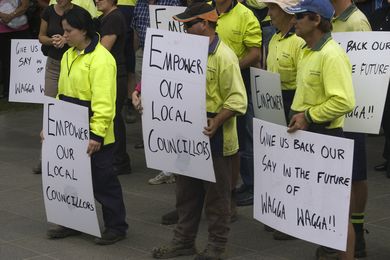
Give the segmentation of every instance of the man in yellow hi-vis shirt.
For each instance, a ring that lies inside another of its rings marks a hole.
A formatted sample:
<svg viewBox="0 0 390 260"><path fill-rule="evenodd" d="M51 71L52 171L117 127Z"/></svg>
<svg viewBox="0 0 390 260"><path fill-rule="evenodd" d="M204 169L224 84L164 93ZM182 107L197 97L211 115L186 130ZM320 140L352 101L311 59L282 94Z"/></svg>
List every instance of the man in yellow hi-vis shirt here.
<svg viewBox="0 0 390 260"><path fill-rule="evenodd" d="M355 102L352 80L351 65L348 57L345 52L331 36L331 20L335 11L330 1L318 0L306 0L293 7L287 9L295 14L296 20L295 24L296 34L305 40L306 45L303 49L299 62L297 74L297 87L291 110L292 115L289 126L288 132L293 132L297 130L305 130L322 134L343 137L343 129L345 114L349 112L354 108ZM348 228L347 245L346 252L339 252L337 259L354 259L354 232L352 224L349 223ZM317 255L317 259L324 259L321 255Z"/></svg>

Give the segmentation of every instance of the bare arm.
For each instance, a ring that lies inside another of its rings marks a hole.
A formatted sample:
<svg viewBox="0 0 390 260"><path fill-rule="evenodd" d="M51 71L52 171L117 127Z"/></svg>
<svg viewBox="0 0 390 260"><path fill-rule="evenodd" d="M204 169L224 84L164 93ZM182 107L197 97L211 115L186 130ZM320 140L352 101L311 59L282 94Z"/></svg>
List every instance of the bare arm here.
<svg viewBox="0 0 390 260"><path fill-rule="evenodd" d="M248 52L247 55L242 58L239 62L240 69L243 69L253 66L257 67L260 61L261 55L261 49L258 47L250 47Z"/></svg>

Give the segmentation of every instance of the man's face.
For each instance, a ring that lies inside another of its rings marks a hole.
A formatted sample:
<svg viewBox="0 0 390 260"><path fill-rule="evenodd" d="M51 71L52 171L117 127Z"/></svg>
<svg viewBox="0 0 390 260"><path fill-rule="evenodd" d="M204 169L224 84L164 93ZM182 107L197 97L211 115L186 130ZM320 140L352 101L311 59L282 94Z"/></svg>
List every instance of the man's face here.
<svg viewBox="0 0 390 260"><path fill-rule="evenodd" d="M304 38L311 35L316 28L318 23L316 20L313 20L309 19L309 12L305 13L299 13L295 15L294 24L295 22L295 29L296 35L300 36L300 37Z"/></svg>
<svg viewBox="0 0 390 260"><path fill-rule="evenodd" d="M197 35L202 35L202 26L204 26L205 21L201 19L195 19L195 20L188 22L184 23L184 28L186 29L187 33Z"/></svg>
<svg viewBox="0 0 390 260"><path fill-rule="evenodd" d="M291 16L283 11L277 4L273 3L269 3L267 4L268 8L268 15L270 16L272 23L277 29L281 30L284 25L285 25L286 21L290 20L291 18Z"/></svg>

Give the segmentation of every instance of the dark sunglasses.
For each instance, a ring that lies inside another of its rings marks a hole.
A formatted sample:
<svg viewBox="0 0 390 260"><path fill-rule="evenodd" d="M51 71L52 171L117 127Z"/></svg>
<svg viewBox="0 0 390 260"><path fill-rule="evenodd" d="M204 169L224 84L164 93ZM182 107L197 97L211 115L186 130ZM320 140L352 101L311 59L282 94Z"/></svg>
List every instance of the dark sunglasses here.
<svg viewBox="0 0 390 260"><path fill-rule="evenodd" d="M297 20L300 20L309 15L313 13L311 12L304 12L300 13L296 13L295 16Z"/></svg>
<svg viewBox="0 0 390 260"><path fill-rule="evenodd" d="M187 22L184 23L184 27L187 29L191 28L192 26L198 23L204 21L201 19L197 19Z"/></svg>

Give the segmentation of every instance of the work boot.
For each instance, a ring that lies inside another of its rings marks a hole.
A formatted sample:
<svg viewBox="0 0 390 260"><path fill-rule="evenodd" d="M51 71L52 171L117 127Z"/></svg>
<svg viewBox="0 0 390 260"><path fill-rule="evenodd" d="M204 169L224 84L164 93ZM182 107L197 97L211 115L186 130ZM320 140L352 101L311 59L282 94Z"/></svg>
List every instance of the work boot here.
<svg viewBox="0 0 390 260"><path fill-rule="evenodd" d="M285 233L281 232L277 230L274 230L273 234L273 238L276 240L293 240L298 239L294 237Z"/></svg>
<svg viewBox="0 0 390 260"><path fill-rule="evenodd" d="M172 257L182 256L193 255L196 253L196 249L194 243L184 243L174 240L173 240L167 245L166 245L155 248L152 249L152 254L153 258L161 259L174 258Z"/></svg>
<svg viewBox="0 0 390 260"><path fill-rule="evenodd" d="M338 251L334 249L322 246L321 246L317 248L316 253L316 259L319 260L339 260L339 251Z"/></svg>
<svg viewBox="0 0 390 260"><path fill-rule="evenodd" d="M199 253L198 252L194 259L195 260L219 260L224 259L225 255L225 250L208 245L206 249L203 251Z"/></svg>
<svg viewBox="0 0 390 260"><path fill-rule="evenodd" d="M96 244L101 245L110 245L115 243L119 241L124 239L127 236L124 234L118 234L111 230L105 230L102 235L101 238L96 237L94 241L95 241Z"/></svg>
<svg viewBox="0 0 390 260"><path fill-rule="evenodd" d="M81 234L81 232L76 230L72 229L62 226L57 226L53 228L52 228L47 231L47 236L51 239L60 239Z"/></svg>

